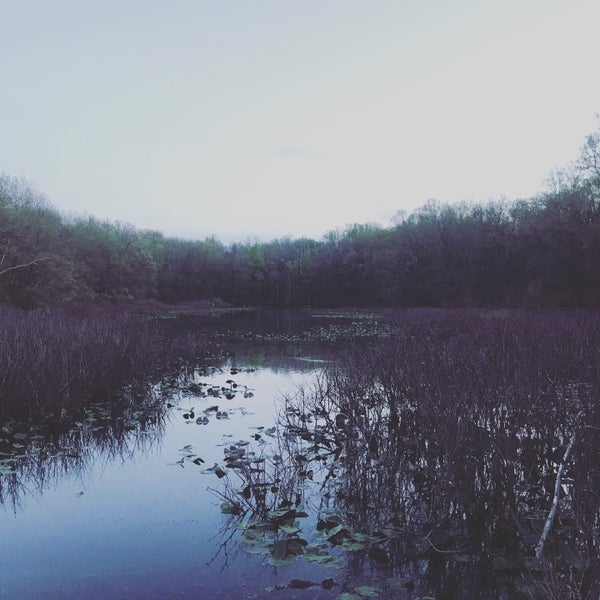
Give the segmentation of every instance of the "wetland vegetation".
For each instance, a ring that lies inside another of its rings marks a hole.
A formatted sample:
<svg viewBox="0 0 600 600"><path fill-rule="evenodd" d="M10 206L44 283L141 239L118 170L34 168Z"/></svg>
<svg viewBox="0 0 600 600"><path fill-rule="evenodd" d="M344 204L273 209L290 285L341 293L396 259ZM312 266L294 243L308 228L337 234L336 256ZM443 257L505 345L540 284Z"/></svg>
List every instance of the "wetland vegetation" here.
<svg viewBox="0 0 600 600"><path fill-rule="evenodd" d="M137 460L179 428L176 440L163 455L171 487L181 484L191 500L189 474L198 473L197 494L209 488L212 501L201 513L218 531L212 542L214 556L206 558L205 578L221 558L223 568L236 570L247 559L266 577L252 583L259 597L293 598L305 588L310 597L356 599L377 595L381 598L595 598L600 590L598 555L600 506L598 462L600 317L593 311L494 311L412 309L391 311L222 312L214 317L193 315L165 321L175 339L181 329L192 339L210 338L222 351L209 359L171 364L133 394L90 399L57 428L44 427L30 416L5 421L2 438L1 502L27 515L28 493L43 493L72 472L86 473L100 456L109 461ZM259 410L261 376L289 369L292 363L308 374ZM224 433L211 444L198 440L217 428Z"/></svg>
<svg viewBox="0 0 600 600"><path fill-rule="evenodd" d="M224 460L242 479L226 493L223 512L246 515L241 538L251 552L263 552L273 566L303 559L312 563L334 563L344 556L348 566L362 573L367 582L338 596L348 599L377 594L383 597L486 598L596 598L600 592L600 524L598 408L599 317L585 313L520 314L417 312L400 317L401 329L384 340L357 338L343 351L339 361L324 370L317 380L286 401L280 412L279 444L273 455L247 458L245 447L231 446ZM307 581L307 587L320 585L318 581Z"/></svg>
<svg viewBox="0 0 600 600"><path fill-rule="evenodd" d="M208 594L238 599L242 590L257 597L366 598L598 598L600 594L600 315L600 172L600 132L588 136L577 169L554 173L549 190L525 202L454 206L431 202L408 217L399 214L393 226L353 225L316 241L304 239L224 245L217 240L186 241L90 218L64 218L27 184L4 175L0 179L0 500L4 508L3 528L11 547L0 554L0 594L9 598L127 597L132 588L149 597ZM55 568L51 541L60 540L61 570ZM71 548L71 539L83 539L94 551ZM193 555L194 576L179 557ZM123 568L133 556L139 572Z"/></svg>

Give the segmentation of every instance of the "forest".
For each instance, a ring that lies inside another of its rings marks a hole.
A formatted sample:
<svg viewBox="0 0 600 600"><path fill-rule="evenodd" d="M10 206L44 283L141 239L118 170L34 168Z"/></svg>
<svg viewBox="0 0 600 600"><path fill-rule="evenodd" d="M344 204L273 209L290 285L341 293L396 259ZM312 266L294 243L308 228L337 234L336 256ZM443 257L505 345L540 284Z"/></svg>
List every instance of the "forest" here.
<svg viewBox="0 0 600 600"><path fill-rule="evenodd" d="M600 130L586 137L576 163L549 175L547 190L531 198L512 202L498 200L485 203L452 205L432 200L408 216L399 211L392 227L358 223L327 233L321 240L284 238L266 242L254 241L226 245L213 236L199 241L170 238L157 231L139 230L128 224L101 221L91 216L68 218L55 209L44 196L25 181L6 174L0 175L0 302L21 307L35 307L94 301L155 300L165 303L201 301L223 306L290 307L375 306L510 307L600 306Z"/></svg>

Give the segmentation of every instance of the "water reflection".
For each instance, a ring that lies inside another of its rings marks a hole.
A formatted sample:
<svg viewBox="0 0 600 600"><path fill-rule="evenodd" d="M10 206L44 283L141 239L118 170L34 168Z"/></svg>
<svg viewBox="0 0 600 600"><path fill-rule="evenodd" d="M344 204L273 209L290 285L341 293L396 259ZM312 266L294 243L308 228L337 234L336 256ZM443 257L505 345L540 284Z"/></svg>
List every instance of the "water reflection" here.
<svg viewBox="0 0 600 600"><path fill-rule="evenodd" d="M160 389L152 387L143 393L139 390L129 396L129 402L124 399L91 405L80 416L80 420L67 419L55 421L50 425L32 425L28 422L11 421L4 423L0 440L1 471L0 484L0 504L15 511L24 510L27 504L28 496L39 497L59 479L66 476L78 478L83 481L94 463L101 461L125 461L144 454L159 442L164 432L166 409Z"/></svg>
<svg viewBox="0 0 600 600"><path fill-rule="evenodd" d="M0 596L10 598L128 598L134 592L147 598L186 597L242 598L249 594L286 599L305 593L307 598L364 598L377 593L379 598L560 598L569 576L581 593L596 589L599 515L598 486L597 390L571 374L558 378L559 363L537 364L526 372L521 354L508 366L505 331L500 350L469 332L459 345L454 332L424 340L410 336L393 338L386 348L381 342L392 330L368 316L308 317L278 313L276 318L241 312L239 317L195 324L227 349L227 358L206 368L174 373L126 402L92 406L78 423L63 424L63 430L28 435L14 423L3 433L1 491L7 511L0 525L9 545L0 549ZM567 467L559 515L546 553L551 563L534 559L564 450L577 428L576 460ZM360 336L342 369L331 368L337 343Z"/></svg>
<svg viewBox="0 0 600 600"><path fill-rule="evenodd" d="M343 369L333 369L305 393L290 399L282 416L283 432L278 470L285 464L303 505L307 479L319 481L321 502L316 528L325 543L318 553L323 560L334 560L336 547L346 550L346 574L350 580L361 575L379 586L390 584L389 597L412 597L412 593L440 598L561 598L572 592L581 597L594 597L600 581L598 566L598 530L600 507L596 484L599 440L593 433L598 422L597 387L572 378L560 379L552 369L552 381L545 373L546 365L538 367L544 387L531 375L517 378L520 389L508 378L494 380L487 364L489 357L477 348L471 359L444 364L438 355L447 352L442 340L426 343L407 338L369 351L359 344ZM560 509L550 541L544 548L543 559L536 557L553 495ZM256 503L255 512L272 528L277 526L278 499L274 498L265 514L263 501ZM278 538L264 540L266 551L277 557L280 547ZM564 464L570 445L575 453L573 463ZM563 467L567 476L556 482ZM287 554L305 555L305 549ZM300 535L284 529L285 534Z"/></svg>
<svg viewBox="0 0 600 600"><path fill-rule="evenodd" d="M210 368L168 376L159 384L119 404L114 402L92 406L78 422L64 423L51 431L38 428L26 435L25 428L13 422L3 434L3 472L0 481L4 514L0 513L0 526L6 543L0 546L0 597L5 598L130 598L132 591L146 598L191 597L240 598L248 591L278 585L282 576L273 568L260 567L263 558L249 555L238 544L237 530L227 528L227 518L220 510L223 481L218 475L217 464L232 475L233 448L250 442L259 448L271 443L276 412L275 399L281 392L297 387L313 370L311 362L292 360L290 365L279 359L274 369L252 365L232 356Z"/></svg>

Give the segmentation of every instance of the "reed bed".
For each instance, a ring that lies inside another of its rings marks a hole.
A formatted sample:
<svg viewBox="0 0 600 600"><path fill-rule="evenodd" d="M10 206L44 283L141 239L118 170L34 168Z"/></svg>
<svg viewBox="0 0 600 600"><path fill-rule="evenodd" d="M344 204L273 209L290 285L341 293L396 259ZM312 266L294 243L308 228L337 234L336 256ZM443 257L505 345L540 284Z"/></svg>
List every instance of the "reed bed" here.
<svg viewBox="0 0 600 600"><path fill-rule="evenodd" d="M593 312L546 312L408 311L398 316L403 324L402 333L386 338L349 344L340 363L328 370L308 401L306 391L300 405L286 414L287 427L320 445L328 434L330 447L340 447L338 462L331 467L336 483L331 493L349 531L366 531L381 537L375 558L402 578L418 581L418 591L438 597L496 597L497 593L517 598L597 598L600 590L600 318ZM319 416L311 433L306 426L307 415Z"/></svg>
<svg viewBox="0 0 600 600"><path fill-rule="evenodd" d="M106 399L118 390L144 382L173 366L200 360L207 350L204 341L186 331L176 333L168 322L139 315L134 312L110 309L87 311L58 308L46 308L26 311L10 307L1 307L0 315L0 419L15 418L46 418L76 411L91 402Z"/></svg>

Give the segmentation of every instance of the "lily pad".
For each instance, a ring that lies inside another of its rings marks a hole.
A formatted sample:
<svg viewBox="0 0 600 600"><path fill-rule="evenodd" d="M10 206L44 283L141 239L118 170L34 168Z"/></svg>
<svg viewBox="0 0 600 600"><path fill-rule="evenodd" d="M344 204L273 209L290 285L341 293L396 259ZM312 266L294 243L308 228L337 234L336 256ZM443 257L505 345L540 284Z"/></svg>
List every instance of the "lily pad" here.
<svg viewBox="0 0 600 600"><path fill-rule="evenodd" d="M300 527L282 525L283 526L280 526L281 531L282 531L290 535L296 534L300 532L301 531Z"/></svg>
<svg viewBox="0 0 600 600"><path fill-rule="evenodd" d="M212 467L204 469L200 472L203 474L215 474L220 478L225 477L226 473L216 462Z"/></svg>
<svg viewBox="0 0 600 600"><path fill-rule="evenodd" d="M277 558L272 556L268 559L268 563L272 566L285 566L289 565L293 563L296 557L292 555L292 556L281 558Z"/></svg>
<svg viewBox="0 0 600 600"><path fill-rule="evenodd" d="M360 587L355 588L355 592L356 592L361 595L359 596L374 597L379 596L379 591L375 588L371 586L358 586Z"/></svg>
<svg viewBox="0 0 600 600"><path fill-rule="evenodd" d="M241 506L239 504L227 501L221 503L220 509L222 513L235 515L240 514L241 510Z"/></svg>
<svg viewBox="0 0 600 600"><path fill-rule="evenodd" d="M306 580L292 579L287 587L294 589L308 589L308 588L320 585L320 584Z"/></svg>
<svg viewBox="0 0 600 600"><path fill-rule="evenodd" d="M308 562L319 564L325 564L333 561L334 558L329 552L326 545L320 545L318 546L307 546L305 549L304 559Z"/></svg>

